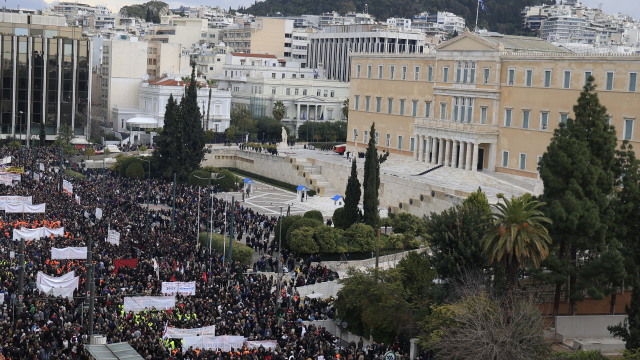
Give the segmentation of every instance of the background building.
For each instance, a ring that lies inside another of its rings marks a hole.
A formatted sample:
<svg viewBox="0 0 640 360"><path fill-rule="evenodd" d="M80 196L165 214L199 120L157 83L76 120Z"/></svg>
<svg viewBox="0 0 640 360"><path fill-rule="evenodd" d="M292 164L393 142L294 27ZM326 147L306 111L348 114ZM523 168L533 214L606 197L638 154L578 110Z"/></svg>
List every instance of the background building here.
<svg viewBox="0 0 640 360"><path fill-rule="evenodd" d="M44 125L48 140L53 140L61 127L71 127L77 136L86 137L89 131L91 104L91 76L91 40L82 37L81 29L48 25L0 23L0 44L1 50L0 65L3 69L0 87L0 137L15 136L24 139L27 133L38 139L40 132L40 126Z"/></svg>
<svg viewBox="0 0 640 360"><path fill-rule="evenodd" d="M392 30L385 26L371 25L351 25L349 26L332 26L325 28L324 32L310 34L309 38L310 42L307 62L309 67L323 69L328 79L344 81L349 81L351 60L350 55L361 52L374 54L379 53L402 54L423 54L427 49L426 36L419 31L404 31L396 29Z"/></svg>
<svg viewBox="0 0 640 360"><path fill-rule="evenodd" d="M640 106L638 100L638 74L640 70L640 56L591 55L575 54L537 38L500 35L478 35L467 32L437 47L436 53L429 55L387 54L373 55L359 54L353 55L348 141L352 150L355 145L362 148L370 136L376 136L380 148L402 156L411 157L426 164L448 166L469 170L485 170L537 178L538 159L546 150L555 129L573 115L572 110L588 77L595 76L600 101L608 108L611 124L615 126L620 141L627 140L637 149L640 135L636 127ZM372 122L376 123L377 134L368 134Z"/></svg>

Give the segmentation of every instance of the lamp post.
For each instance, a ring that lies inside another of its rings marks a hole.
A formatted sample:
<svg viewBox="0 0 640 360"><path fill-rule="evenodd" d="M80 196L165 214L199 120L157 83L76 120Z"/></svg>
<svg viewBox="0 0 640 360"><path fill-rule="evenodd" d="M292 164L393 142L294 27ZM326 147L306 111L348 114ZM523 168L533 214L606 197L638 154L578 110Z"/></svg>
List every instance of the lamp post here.
<svg viewBox="0 0 640 360"><path fill-rule="evenodd" d="M148 242L149 230L149 218L150 198L149 200L150 192L150 174L151 176L150 168L151 160L139 159L140 160L148 163L148 173L149 171L148 180L148 184L146 197L147 207L146 215L145 220L146 225L145 226L145 242Z"/></svg>
<svg viewBox="0 0 640 360"><path fill-rule="evenodd" d="M19 125L18 133L21 134L22 130L22 125L24 112L23 111L19 111L20 118ZM21 144L21 141L20 142Z"/></svg>
<svg viewBox="0 0 640 360"><path fill-rule="evenodd" d="M281 274L282 266L282 261L281 240L282 236L283 218L282 214L283 210L283 206L280 206L280 218L279 220L280 224L279 228L278 249L278 274L277 297L277 303L279 308L282 302L281 287L281 282L282 278Z"/></svg>
<svg viewBox="0 0 640 360"><path fill-rule="evenodd" d="M206 178L200 177L194 174L193 176L199 179L203 180L207 180L207 185L209 189L210 193L210 229L208 238L209 242L209 257L211 257L212 249L212 244L213 222L213 203L214 193L211 187L211 180L218 180L224 178L224 176L218 178L217 173L211 173L210 177ZM198 219L196 240L198 241L200 230L200 192L201 186L199 186L198 197ZM211 270L211 258L209 258L209 267Z"/></svg>

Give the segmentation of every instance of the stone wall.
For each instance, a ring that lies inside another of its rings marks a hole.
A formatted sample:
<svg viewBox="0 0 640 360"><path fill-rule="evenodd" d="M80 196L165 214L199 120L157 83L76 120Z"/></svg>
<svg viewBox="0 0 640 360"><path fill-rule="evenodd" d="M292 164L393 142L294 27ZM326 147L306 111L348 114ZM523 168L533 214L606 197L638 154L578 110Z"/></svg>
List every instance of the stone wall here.
<svg viewBox="0 0 640 360"><path fill-rule="evenodd" d="M462 202L468 194L454 190L431 185L426 183L387 174L381 174L380 201L380 206L394 212L407 212L418 216L427 215L433 212L440 212ZM235 149L214 149L211 154L206 155L203 166L223 167L236 168L295 185L305 185L313 188L311 178L311 171L304 167L308 165L301 165L296 158L276 156ZM349 165L314 159L304 160L313 166L316 173L319 169L321 176L336 189L344 191L350 171ZM363 178L363 170L359 168L359 177L362 184ZM323 194L322 190L317 192Z"/></svg>

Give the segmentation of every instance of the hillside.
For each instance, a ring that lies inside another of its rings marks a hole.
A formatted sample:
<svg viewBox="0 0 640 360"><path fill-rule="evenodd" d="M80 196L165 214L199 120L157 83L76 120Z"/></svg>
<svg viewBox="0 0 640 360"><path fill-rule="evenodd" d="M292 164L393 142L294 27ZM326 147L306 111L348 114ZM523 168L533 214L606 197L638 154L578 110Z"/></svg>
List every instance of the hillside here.
<svg viewBox="0 0 640 360"><path fill-rule="evenodd" d="M122 7L119 13L123 16L130 17L134 17L138 18L143 19L149 22L160 23L160 16L168 13L169 9L168 4L162 1L157 1L153 0L142 4L131 5Z"/></svg>
<svg viewBox="0 0 640 360"><path fill-rule="evenodd" d="M411 18L421 12L449 11L465 18L469 28L473 28L476 14L477 0L324 0L320 1L314 0L267 0L258 2L248 8L242 10L245 12L259 16L269 16L279 12L286 16L295 16L305 14L311 14L318 15L324 12L336 11L340 13L351 11L363 12L366 3L368 6L368 12L380 21L393 17ZM524 7L544 3L555 3L555 0L484 0L485 10L480 9L479 26L506 34L523 34L521 12Z"/></svg>

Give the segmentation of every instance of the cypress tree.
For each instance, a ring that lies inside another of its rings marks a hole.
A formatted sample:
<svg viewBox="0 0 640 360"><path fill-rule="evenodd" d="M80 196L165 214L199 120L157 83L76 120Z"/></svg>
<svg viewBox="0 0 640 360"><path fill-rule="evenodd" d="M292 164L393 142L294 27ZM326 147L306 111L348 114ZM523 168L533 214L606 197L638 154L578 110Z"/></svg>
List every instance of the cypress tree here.
<svg viewBox="0 0 640 360"><path fill-rule="evenodd" d="M376 148L375 123L371 124L368 146L366 151L364 169L364 189L363 208L364 212L363 217L364 223L376 229L379 224L379 202L380 170L380 166L387 158L389 154L388 151L379 156Z"/></svg>
<svg viewBox="0 0 640 360"><path fill-rule="evenodd" d="M605 107L600 104L595 88L593 76L589 78L574 108L575 119L570 119L555 130L552 140L541 160L539 166L540 176L544 184L543 201L547 203L546 215L554 222L548 227L556 247L546 265L553 273L552 279L556 284L556 292L554 302L554 315L559 310L560 292L567 276L569 277L569 289L570 313L575 313L575 302L583 299L585 291L592 297L602 297L609 285L598 281L594 278L599 272L596 267L604 265L596 261L578 261L579 254L587 254L594 259L607 248L607 230L612 225L613 215L609 203L613 192L616 175L614 169L616 140L615 129L608 124L608 118Z"/></svg>
<svg viewBox="0 0 640 360"><path fill-rule="evenodd" d="M164 123L163 128L156 140L156 148L153 155L155 167L159 169L160 175L168 178L178 169L181 160L180 157L182 153L183 133L178 118L179 106L171 94L165 108Z"/></svg>
<svg viewBox="0 0 640 360"><path fill-rule="evenodd" d="M191 77L184 96L181 100L179 114L183 137L181 146L183 150L178 175L181 180L187 180L190 173L199 168L200 164L204 157L204 150L205 140L204 131L202 127L202 115L197 100L197 83L195 75L195 63L193 63Z"/></svg>
<svg viewBox="0 0 640 360"><path fill-rule="evenodd" d="M352 160L351 173L346 186L345 195L344 216L347 227L359 221L361 214L358 206L361 196L361 185L357 176L357 168L355 159Z"/></svg>

